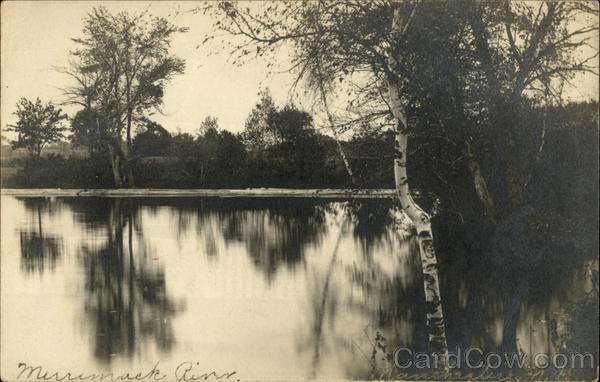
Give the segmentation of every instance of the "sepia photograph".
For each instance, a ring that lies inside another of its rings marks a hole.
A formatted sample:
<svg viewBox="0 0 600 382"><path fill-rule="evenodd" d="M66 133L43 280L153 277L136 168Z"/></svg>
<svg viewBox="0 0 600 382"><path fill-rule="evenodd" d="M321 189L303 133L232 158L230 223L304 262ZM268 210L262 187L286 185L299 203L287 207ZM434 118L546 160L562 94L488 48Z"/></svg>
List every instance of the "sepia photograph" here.
<svg viewBox="0 0 600 382"><path fill-rule="evenodd" d="M596 0L414 0L122 1L10 0L1 2L0 189L0 381L183 382L307 381L597 381L599 376L599 5Z"/></svg>

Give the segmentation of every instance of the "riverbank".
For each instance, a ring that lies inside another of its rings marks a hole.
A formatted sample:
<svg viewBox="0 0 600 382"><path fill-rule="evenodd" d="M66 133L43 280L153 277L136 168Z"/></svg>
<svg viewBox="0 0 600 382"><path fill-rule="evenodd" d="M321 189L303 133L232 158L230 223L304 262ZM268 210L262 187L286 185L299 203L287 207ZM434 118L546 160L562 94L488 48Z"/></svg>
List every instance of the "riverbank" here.
<svg viewBox="0 0 600 382"><path fill-rule="evenodd" d="M122 189L17 189L1 188L0 193L2 195L25 197L73 197L77 196L100 197L302 197L325 198L390 198L395 196L395 191L391 189L293 189L271 188L236 189Z"/></svg>

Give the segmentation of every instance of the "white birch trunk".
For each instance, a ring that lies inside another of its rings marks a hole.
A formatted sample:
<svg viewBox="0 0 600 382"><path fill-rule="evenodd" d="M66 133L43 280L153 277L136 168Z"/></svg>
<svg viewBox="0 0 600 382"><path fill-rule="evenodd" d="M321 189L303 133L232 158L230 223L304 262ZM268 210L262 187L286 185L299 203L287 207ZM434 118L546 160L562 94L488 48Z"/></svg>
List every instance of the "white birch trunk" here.
<svg viewBox="0 0 600 382"><path fill-rule="evenodd" d="M318 84L321 97L323 104L327 117L330 129L333 135L333 137L337 145L339 152L344 164L353 186L357 186L353 172L349 162L346 156L338 136L335 126L332 114L330 112L325 90L323 80L322 74L320 68L320 62L318 62L317 70L318 78Z"/></svg>
<svg viewBox="0 0 600 382"><path fill-rule="evenodd" d="M388 87L391 111L397 121L397 126L395 138L395 149L394 170L396 191L403 209L416 228L421 260L426 304L430 351L447 354L447 345L439 285L436 257L433 242L433 238L430 219L429 215L416 204L411 196L409 188L406 167L408 138L406 132L407 120L396 78L392 78L392 74L388 74ZM392 42L398 41L402 31L402 19L400 10L397 6L394 11L391 34ZM389 68L392 73L398 73L397 68L398 63L395 57L392 47L390 47L389 58Z"/></svg>
<svg viewBox="0 0 600 382"><path fill-rule="evenodd" d="M342 159L347 171L351 181L354 186L357 186L350 164L346 156L338 136L332 116L329 110L329 107L326 98L326 96L323 89L321 89L322 99L327 116L330 128Z"/></svg>

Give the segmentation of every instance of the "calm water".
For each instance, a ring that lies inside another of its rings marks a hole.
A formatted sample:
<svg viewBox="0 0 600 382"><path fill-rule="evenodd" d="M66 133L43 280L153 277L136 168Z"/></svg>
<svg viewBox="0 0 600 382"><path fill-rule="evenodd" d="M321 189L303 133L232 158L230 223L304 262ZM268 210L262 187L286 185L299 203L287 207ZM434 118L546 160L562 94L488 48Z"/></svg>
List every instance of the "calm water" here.
<svg viewBox="0 0 600 382"><path fill-rule="evenodd" d="M197 362L196 371L237 372L236 379L370 378L373 362L381 364L385 352L401 345L424 351L427 337L420 268L415 243L389 200L353 202L299 199L126 199L104 198L17 198L2 196L2 317L2 376L13 381L20 361L52 371L95 372L149 371L156 362L172 378L174 368L183 361ZM557 319L575 298L590 290L589 268L597 265L593 260L576 263L501 264L463 259L451 262L441 256L443 294L449 344L463 348L472 345L492 349L514 347L528 353L555 351Z"/></svg>

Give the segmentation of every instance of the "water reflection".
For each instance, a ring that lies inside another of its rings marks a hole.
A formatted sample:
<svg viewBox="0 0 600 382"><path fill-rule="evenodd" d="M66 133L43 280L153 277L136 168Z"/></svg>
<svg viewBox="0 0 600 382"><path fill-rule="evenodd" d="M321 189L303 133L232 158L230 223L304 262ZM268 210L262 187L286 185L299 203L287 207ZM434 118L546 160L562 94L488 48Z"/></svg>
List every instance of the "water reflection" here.
<svg viewBox="0 0 600 382"><path fill-rule="evenodd" d="M172 318L182 307L181 303L176 303L167 295L164 270L161 266L154 264L154 255L149 245L145 240L143 231L138 225L135 231L135 241L133 233L135 221L139 219L139 208L130 201L116 200L103 200L105 208L99 208L98 202L94 203L95 215L83 215L88 227L87 233L96 238L104 238L101 243L83 244L80 250L80 255L85 271L85 313L93 324L91 328L95 336L94 355L103 362L109 362L113 357L122 356L131 358L146 347L148 339L154 341L161 352L169 352L175 341L172 325ZM75 203L76 207L81 207L80 203Z"/></svg>
<svg viewBox="0 0 600 382"><path fill-rule="evenodd" d="M354 221L353 234L356 239L361 243L364 254L369 255L374 245L381 244L382 241L387 240L384 236L388 234L392 228L394 234L408 236L409 224L405 216L401 213L398 205L392 200L385 199L381 200L373 199L357 200L350 201L344 204L346 214Z"/></svg>
<svg viewBox="0 0 600 382"><path fill-rule="evenodd" d="M293 270L303 259L306 246L318 246L322 238L327 232L324 207L296 200L285 203L275 203L263 210L237 211L231 213L225 218L227 222L224 226L223 235L228 242L239 242L243 243L254 265L265 274L266 279L270 282L280 267L284 265L289 269Z"/></svg>
<svg viewBox="0 0 600 382"><path fill-rule="evenodd" d="M218 256L218 248L215 244L220 236L226 245L242 243L256 268L263 273L267 281L271 282L279 269L283 266L292 271L297 265L302 263L306 249L310 247L318 247L327 233L326 214L332 212L328 201L321 202L295 198L285 199L268 199L242 198L228 199L206 198L199 200L186 199L175 201L177 209L171 210L177 223L177 235L180 240L184 239L193 232L197 236L202 237L204 244L204 253L209 256ZM172 205L173 202L160 199L152 200L154 211L161 205Z"/></svg>
<svg viewBox="0 0 600 382"><path fill-rule="evenodd" d="M73 342L88 343L91 357L100 365L168 357L185 360L198 354L214 363L229 359L226 365L246 372L245 378L266 378L265 370L279 370L277 380L291 374L306 378L341 378L362 379L392 377L397 370L390 369L390 353L401 345L416 352L428 350L421 269L417 245L403 216L391 201L371 200L354 201L294 199L158 199L76 198L43 199L25 198L18 201L25 217L15 224L21 270L25 276L53 268L52 280L80 276L81 293L74 286L72 294L55 304L77 305L81 313L78 319L88 335L71 334ZM501 236L494 255L473 251L457 257L442 253L441 282L448 338L451 348L481 347L484 351L535 352L553 353L564 347L590 346L589 334L576 341L564 335L571 319L570 311L581 312L581 320L588 316L585 309L572 304L594 288L590 277L598 268L592 254L575 259L563 254L538 254L536 242L521 251L532 252L532 256L518 256L510 248L503 251ZM34 285L39 281L29 277L22 282ZM3 228L3 241L12 234ZM261 360L248 366L255 355ZM414 369L404 370L416 374L423 371Z"/></svg>
<svg viewBox="0 0 600 382"><path fill-rule="evenodd" d="M43 215L50 214L49 205L43 198L30 198L24 200L24 204L29 216L29 224L21 229L19 233L21 254L21 267L25 272L30 273L35 272L43 274L46 268L54 270L62 252L62 238L44 232Z"/></svg>

